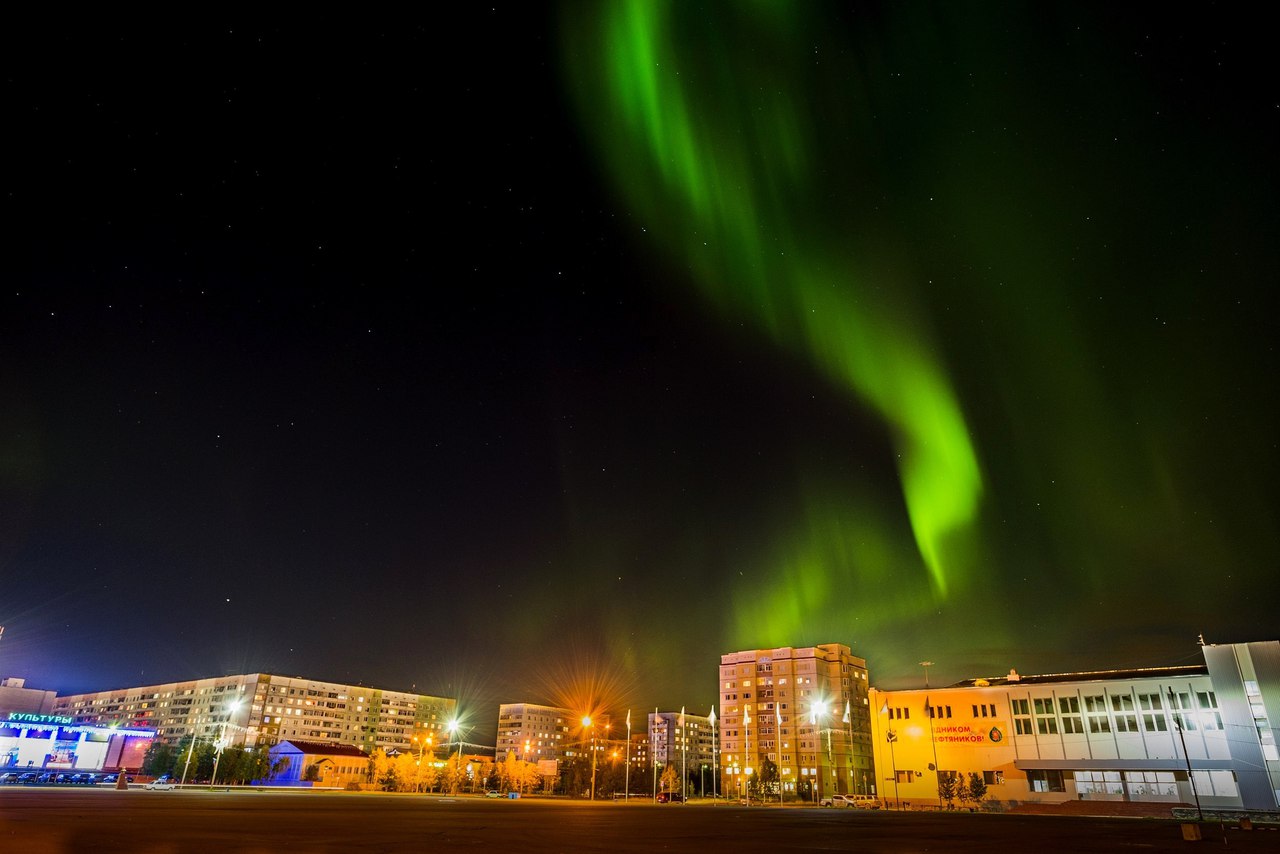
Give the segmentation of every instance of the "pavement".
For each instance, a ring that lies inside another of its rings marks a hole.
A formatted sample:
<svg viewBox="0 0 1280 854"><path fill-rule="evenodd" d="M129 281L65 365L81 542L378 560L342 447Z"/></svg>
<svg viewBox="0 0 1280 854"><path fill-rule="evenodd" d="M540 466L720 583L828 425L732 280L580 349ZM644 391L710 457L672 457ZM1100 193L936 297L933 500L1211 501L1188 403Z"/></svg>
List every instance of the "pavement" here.
<svg viewBox="0 0 1280 854"><path fill-rule="evenodd" d="M1210 845L1240 852L1280 850L1280 830L1243 830L1215 823L1201 825L1202 842L1183 842L1181 823L1169 820L1025 815L926 813L830 809L596 802L335 792L83 790L78 789L0 788L0 853L177 854L181 852L243 852L247 854L291 852L487 852L619 854L687 851L699 854L778 854L807 851L907 854L932 850L952 854L1024 850L1088 852L1191 851Z"/></svg>

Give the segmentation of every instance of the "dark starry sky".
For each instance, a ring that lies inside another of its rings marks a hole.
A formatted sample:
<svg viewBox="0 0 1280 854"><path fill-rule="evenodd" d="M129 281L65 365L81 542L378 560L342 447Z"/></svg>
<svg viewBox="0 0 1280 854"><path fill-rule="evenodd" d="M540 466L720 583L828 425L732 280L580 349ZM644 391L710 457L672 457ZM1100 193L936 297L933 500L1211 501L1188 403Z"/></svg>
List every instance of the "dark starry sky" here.
<svg viewBox="0 0 1280 854"><path fill-rule="evenodd" d="M808 141L839 188L844 160L866 163L858 193L814 196L812 230L851 233L862 271L893 268L912 293L969 424L985 484L973 551L947 597L928 590L903 503L892 434L872 407L737 309L700 297L699 271L670 239L682 223L637 205L597 140L627 132L572 96L564 62L608 62L599 45L563 43L560 10L520 4L456 9L417 20L36 22L3 35L5 244L0 269L0 670L62 693L256 670L463 696L465 705L539 697L601 671L613 700L644 706L710 705L719 653L773 643L850 642L882 685L911 684L927 657L939 682L993 672L1168 664L1194 659L1197 632L1216 642L1276 637L1275 160L1280 97L1261 25L1238 8L1209 5L1183 17L1056 6L816 6L843 61L862 75L846 92L861 106ZM798 621L750 619L746 603L786 594L800 566L825 579L821 605ZM718 22L726 6L690 4L684 17ZM752 59L751 44L717 54L726 70ZM779 83L805 104L805 75Z"/></svg>

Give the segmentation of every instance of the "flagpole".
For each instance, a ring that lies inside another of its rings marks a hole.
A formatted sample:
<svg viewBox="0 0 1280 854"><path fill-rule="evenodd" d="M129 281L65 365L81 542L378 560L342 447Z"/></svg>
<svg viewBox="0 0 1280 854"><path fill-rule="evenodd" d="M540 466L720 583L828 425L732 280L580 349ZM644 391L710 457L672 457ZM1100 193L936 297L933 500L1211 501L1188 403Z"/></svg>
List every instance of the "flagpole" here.
<svg viewBox="0 0 1280 854"><path fill-rule="evenodd" d="M655 745L652 736L652 727L655 726L658 720L658 707L655 707L653 722L651 725L650 754L651 764L653 772L653 797L655 804L657 801L657 766Z"/></svg>
<svg viewBox="0 0 1280 854"><path fill-rule="evenodd" d="M775 699L775 745L782 745L782 719L780 711L780 705ZM779 806L783 805L783 784L780 765L778 770L779 796ZM779 753L781 759L780 750Z"/></svg>
<svg viewBox="0 0 1280 854"><path fill-rule="evenodd" d="M682 799L682 803L687 803L687 744L685 714L685 707L682 706L681 714L679 720L679 727L682 744L682 787L681 791Z"/></svg>
<svg viewBox="0 0 1280 854"><path fill-rule="evenodd" d="M928 697L926 695L925 713L929 720L931 743L934 760L935 780L938 798L939 807L941 808L943 804L940 788L940 769L938 763L936 743L933 721L934 713Z"/></svg>
<svg viewBox="0 0 1280 854"><path fill-rule="evenodd" d="M631 710L628 709L626 721L627 731L627 748L625 774L624 795L624 802L629 801L629 782L630 760L631 728Z"/></svg>
<svg viewBox="0 0 1280 854"><path fill-rule="evenodd" d="M718 769L718 746L715 708L714 703L709 718L711 728L713 737L713 799L718 799L718 781L717 777Z"/></svg>

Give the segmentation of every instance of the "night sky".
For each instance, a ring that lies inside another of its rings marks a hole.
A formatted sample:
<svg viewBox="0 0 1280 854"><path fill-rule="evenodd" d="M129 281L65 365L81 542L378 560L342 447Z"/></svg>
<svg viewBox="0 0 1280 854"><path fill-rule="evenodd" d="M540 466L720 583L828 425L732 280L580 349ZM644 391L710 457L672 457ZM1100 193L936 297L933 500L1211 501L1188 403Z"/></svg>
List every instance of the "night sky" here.
<svg viewBox="0 0 1280 854"><path fill-rule="evenodd" d="M1186 13L1035 4L614 4L461 6L416 20L123 21L13 26L3 35L5 145L0 315L0 673L66 693L257 670L456 696L490 729L500 700L574 701L591 690L616 705L710 708L720 653L772 645L848 642L882 688L918 685L927 659L934 684L980 675L1197 662L1196 644L1278 637L1276 249L1280 104L1270 31L1238 7L1207 5Z"/></svg>

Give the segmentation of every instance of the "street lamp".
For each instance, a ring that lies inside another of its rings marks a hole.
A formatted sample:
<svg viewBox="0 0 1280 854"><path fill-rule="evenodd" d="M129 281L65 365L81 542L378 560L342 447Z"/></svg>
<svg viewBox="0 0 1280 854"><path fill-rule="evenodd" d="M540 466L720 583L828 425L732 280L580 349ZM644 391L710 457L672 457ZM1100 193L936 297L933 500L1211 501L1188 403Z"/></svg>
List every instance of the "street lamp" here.
<svg viewBox="0 0 1280 854"><path fill-rule="evenodd" d="M429 734L421 737L415 736L411 739L418 747L418 759L416 764L417 774L415 789L420 791L421 787L421 764L423 756L424 747L433 747L433 737ZM434 758L434 749L433 751L433 760Z"/></svg>
<svg viewBox="0 0 1280 854"><path fill-rule="evenodd" d="M819 714L825 718L828 714L828 709L825 703L819 703L812 706L810 710L810 717L811 725L816 729ZM827 742L828 762L827 769L829 773L834 773L833 769L830 726L826 728ZM822 794L822 780L825 774L821 773L821 768L818 777L818 786L817 797L821 802ZM822 739L820 730L817 734L819 739Z"/></svg>
<svg viewBox="0 0 1280 854"><path fill-rule="evenodd" d="M457 762L457 773L460 777L462 766L462 749L463 745L460 732L460 725L458 720L455 716L447 725L447 730L451 736L456 736L458 745ZM461 786L460 779L455 778L455 786Z"/></svg>
<svg viewBox="0 0 1280 854"><path fill-rule="evenodd" d="M582 718L582 723L584 730L591 729L591 739L590 743L591 757L591 787L589 797L593 802L595 798L596 778L596 755L594 730L591 717L587 715Z"/></svg>
<svg viewBox="0 0 1280 854"><path fill-rule="evenodd" d="M227 710L227 720L222 723L220 735L217 744L217 751L215 755L215 761L210 783L211 788L216 782L216 777L222 753L226 746L226 731L227 727L230 723L230 718L238 711L242 704L242 699L236 699L229 704Z"/></svg>

